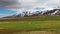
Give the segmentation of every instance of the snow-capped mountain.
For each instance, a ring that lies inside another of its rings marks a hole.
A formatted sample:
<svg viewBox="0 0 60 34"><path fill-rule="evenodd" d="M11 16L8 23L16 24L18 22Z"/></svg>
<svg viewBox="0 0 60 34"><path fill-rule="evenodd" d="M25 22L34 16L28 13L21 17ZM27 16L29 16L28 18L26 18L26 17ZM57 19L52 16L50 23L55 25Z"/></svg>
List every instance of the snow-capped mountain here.
<svg viewBox="0 0 60 34"><path fill-rule="evenodd" d="M60 14L60 9L54 9L54 8L45 8L45 9L42 9L42 10L40 9L40 10L38 9L31 10L29 11L29 10L27 10L25 12L23 12L24 13L24 16L41 16L44 15L44 16L50 15L51 17L52 15L59 15ZM32 11L32 12L31 12Z"/></svg>
<svg viewBox="0 0 60 34"><path fill-rule="evenodd" d="M48 10L43 13L42 11L43 14L41 15L51 15L49 16L55 15L59 15L56 13L59 13L60 15L59 11L60 13L60 9L55 9L51 10Z"/></svg>
<svg viewBox="0 0 60 34"><path fill-rule="evenodd" d="M17 15L21 14L21 16L24 16L27 12L27 15L32 15L29 13L33 13L37 11L41 11L45 8L39 8L29 9L21 8L23 9L18 9L17 11Z"/></svg>
<svg viewBox="0 0 60 34"><path fill-rule="evenodd" d="M21 11L22 12L16 15L12 15L15 17L24 17L35 16L51 16L56 15L60 15L60 9L48 8L40 9L42 8L35 8L37 9L33 9L27 10L25 9ZM11 15L11 17L12 17L12 16Z"/></svg>

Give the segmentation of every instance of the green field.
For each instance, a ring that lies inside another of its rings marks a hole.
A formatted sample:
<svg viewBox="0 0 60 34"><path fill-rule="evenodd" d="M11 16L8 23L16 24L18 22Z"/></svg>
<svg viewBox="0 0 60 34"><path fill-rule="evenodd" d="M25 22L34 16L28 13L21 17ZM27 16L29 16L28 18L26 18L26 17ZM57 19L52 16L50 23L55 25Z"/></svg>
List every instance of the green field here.
<svg viewBox="0 0 60 34"><path fill-rule="evenodd" d="M7 31L11 33L11 32L16 32L16 31L41 31L41 30L60 30L60 16L37 16L37 17L35 16L35 17L20 17L20 18L2 18L0 19L0 29L2 29L2 30L0 30L0 33L3 32L5 29L8 30L6 31L7 32ZM2 31L2 30L4 30Z"/></svg>
<svg viewBox="0 0 60 34"><path fill-rule="evenodd" d="M18 22L13 22L15 23L11 22L12 23L8 22L5 23L5 22L0 23L0 28L9 28L18 29L22 29L26 30L33 29L31 30L36 29L60 29L60 21L29 21L31 22L27 21L20 21Z"/></svg>

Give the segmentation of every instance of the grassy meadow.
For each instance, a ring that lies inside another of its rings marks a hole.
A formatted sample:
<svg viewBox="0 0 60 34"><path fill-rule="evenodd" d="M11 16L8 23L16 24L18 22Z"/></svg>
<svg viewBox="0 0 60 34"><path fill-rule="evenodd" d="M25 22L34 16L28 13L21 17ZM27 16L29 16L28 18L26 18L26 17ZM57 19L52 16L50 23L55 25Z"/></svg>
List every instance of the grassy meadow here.
<svg viewBox="0 0 60 34"><path fill-rule="evenodd" d="M19 18L0 18L0 34L29 34L29 32L31 32L30 34L32 34L33 31L35 31L36 32L37 31L37 32L40 32L41 31L44 32L45 30L46 34L50 34L51 33L51 34L54 34L55 33L55 34L60 34L60 16L34 16L34 17L19 17ZM50 33L46 32L46 31L53 31L53 33L52 32L49 32ZM43 33L40 33L43 34ZM59 32L57 33L57 32ZM32 31L32 32L31 32ZM18 33L17 33L18 32ZM23 32L23 33L22 32ZM38 33L39 34L39 33Z"/></svg>

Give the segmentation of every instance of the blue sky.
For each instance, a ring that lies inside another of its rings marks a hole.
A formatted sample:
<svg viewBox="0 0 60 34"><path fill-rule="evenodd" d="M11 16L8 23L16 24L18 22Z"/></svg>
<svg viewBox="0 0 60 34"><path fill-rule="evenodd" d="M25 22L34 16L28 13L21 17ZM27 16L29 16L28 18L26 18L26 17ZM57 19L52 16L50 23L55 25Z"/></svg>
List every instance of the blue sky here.
<svg viewBox="0 0 60 34"><path fill-rule="evenodd" d="M16 11L10 10L4 8L0 8L0 17L2 17L14 15L16 14Z"/></svg>

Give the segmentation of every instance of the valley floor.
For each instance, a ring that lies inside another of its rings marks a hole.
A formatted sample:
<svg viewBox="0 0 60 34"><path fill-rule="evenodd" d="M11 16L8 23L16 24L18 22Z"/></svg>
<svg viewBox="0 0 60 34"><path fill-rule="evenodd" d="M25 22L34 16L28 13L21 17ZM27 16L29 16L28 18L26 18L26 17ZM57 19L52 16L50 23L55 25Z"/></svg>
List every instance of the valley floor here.
<svg viewBox="0 0 60 34"><path fill-rule="evenodd" d="M6 20L6 21L0 21L0 34L60 34L60 16L25 17L25 18L19 18L18 21L16 20L15 22L13 18L13 21L8 21ZM3 18L2 20L4 20ZM1 20L1 19L0 19ZM9 19L8 20L9 20ZM10 19L11 20L11 19Z"/></svg>

